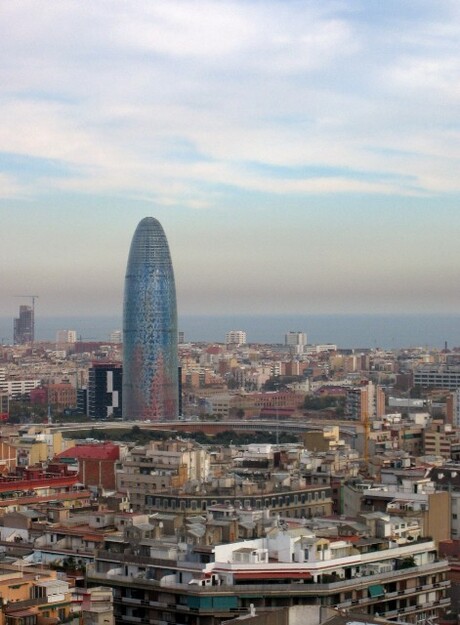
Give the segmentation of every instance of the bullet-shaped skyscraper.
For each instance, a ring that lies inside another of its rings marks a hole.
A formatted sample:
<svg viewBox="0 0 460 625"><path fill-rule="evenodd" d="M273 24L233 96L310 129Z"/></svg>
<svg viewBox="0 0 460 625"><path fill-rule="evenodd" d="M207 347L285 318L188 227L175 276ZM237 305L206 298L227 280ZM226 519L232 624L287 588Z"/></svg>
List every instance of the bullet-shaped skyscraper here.
<svg viewBox="0 0 460 625"><path fill-rule="evenodd" d="M172 420L178 417L178 366L177 343L177 310L174 274L167 240L161 224L152 217L145 217L138 225L133 237L130 249L125 279L123 322L123 418L131 420Z"/></svg>

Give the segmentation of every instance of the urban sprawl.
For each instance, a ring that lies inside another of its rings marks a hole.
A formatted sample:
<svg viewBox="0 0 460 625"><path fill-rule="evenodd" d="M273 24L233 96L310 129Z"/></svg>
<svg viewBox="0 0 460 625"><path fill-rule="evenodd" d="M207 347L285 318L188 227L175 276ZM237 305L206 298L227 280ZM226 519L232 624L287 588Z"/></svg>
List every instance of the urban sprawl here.
<svg viewBox="0 0 460 625"><path fill-rule="evenodd" d="M209 625L247 621L246 625L334 625L400 623L437 625L458 623L460 592L460 349L403 348L396 350L309 344L305 329L288 329L277 345L254 344L244 330L229 330L220 343L193 343L178 329L172 268L163 231L155 219L142 220L133 239L125 286L124 330L116 330L104 341L90 341L78 336L78 328L59 330L53 343L35 338L35 306L21 305L14 326L14 344L0 346L0 625L114 624ZM157 322L144 303L146 293L167 298ZM152 254L155 278L150 278L145 254Z"/></svg>

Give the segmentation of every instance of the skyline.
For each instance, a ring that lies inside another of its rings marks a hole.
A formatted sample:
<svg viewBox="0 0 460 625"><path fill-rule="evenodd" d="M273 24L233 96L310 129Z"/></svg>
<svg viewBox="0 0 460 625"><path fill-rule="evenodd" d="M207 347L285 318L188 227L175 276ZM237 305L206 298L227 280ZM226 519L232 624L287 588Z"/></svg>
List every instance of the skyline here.
<svg viewBox="0 0 460 625"><path fill-rule="evenodd" d="M121 314L125 265L132 231L142 218L151 215L164 225L174 262L179 314L456 313L460 311L458 234L460 230L458 109L460 8L454 1L381 2L197 2L136 2L95 4L23 1L5 4L0 29L3 44L0 98L0 218L2 233L0 316L16 317L23 293L37 293L36 316Z"/></svg>

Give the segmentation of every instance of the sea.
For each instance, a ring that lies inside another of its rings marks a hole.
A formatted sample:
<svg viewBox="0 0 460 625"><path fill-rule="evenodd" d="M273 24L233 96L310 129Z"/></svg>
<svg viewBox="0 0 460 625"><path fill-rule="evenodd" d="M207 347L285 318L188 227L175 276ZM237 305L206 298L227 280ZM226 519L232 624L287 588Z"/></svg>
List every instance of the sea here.
<svg viewBox="0 0 460 625"><path fill-rule="evenodd" d="M381 348L385 349L419 347L443 349L446 342L450 349L460 346L460 315L421 314L389 315L365 314L322 314L286 315L179 315L178 330L185 332L185 342L224 342L226 332L230 330L245 330L249 343L264 343L279 344L284 342L284 334L289 331L304 331L310 344L334 343L340 348ZM76 330L78 338L89 341L106 341L112 331L122 328L121 315L95 316L36 317L36 340L55 340L57 330L66 329ZM4 345L12 342L13 318L0 317L0 340Z"/></svg>

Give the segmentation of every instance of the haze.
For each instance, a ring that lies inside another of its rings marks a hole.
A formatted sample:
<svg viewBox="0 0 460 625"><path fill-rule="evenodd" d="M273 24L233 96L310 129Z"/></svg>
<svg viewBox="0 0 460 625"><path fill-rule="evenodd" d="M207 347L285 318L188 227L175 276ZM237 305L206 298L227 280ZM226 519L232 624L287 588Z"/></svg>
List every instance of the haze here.
<svg viewBox="0 0 460 625"><path fill-rule="evenodd" d="M92 3L21 0L2 4L0 27L0 226L1 230L0 315L11 316L18 310L17 294L39 294L40 315L108 314L121 312L124 275L129 245L139 219L150 214L160 220L168 238L175 271L180 314L243 313L458 312L460 301L459 191L460 5L455 1L288 1L181 2L173 0Z"/></svg>

